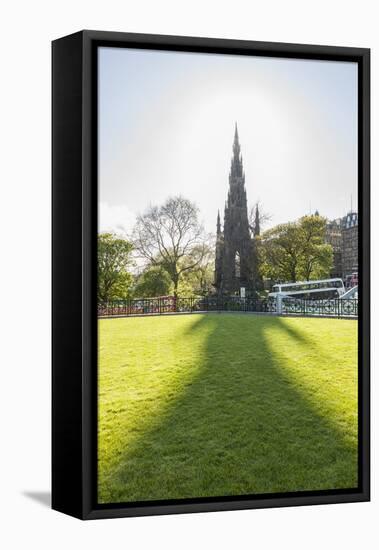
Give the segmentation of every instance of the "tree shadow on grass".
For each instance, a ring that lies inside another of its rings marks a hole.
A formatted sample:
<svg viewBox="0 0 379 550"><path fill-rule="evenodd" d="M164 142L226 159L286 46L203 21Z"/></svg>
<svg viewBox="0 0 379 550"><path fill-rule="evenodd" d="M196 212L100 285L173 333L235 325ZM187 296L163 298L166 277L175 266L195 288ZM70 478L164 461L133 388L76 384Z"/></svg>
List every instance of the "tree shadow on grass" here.
<svg viewBox="0 0 379 550"><path fill-rule="evenodd" d="M280 365L280 357L267 336L270 331L286 332L290 346L314 345L314 341L278 317L210 314L199 317L189 330L188 335L207 326L208 336L204 343L203 363L177 398L142 436L128 446L120 460L117 469L108 475L106 486L100 491L99 502L123 502L317 490L355 487L357 483L357 446L346 438L337 427L335 420L321 415L307 395L286 372L285 365Z"/></svg>

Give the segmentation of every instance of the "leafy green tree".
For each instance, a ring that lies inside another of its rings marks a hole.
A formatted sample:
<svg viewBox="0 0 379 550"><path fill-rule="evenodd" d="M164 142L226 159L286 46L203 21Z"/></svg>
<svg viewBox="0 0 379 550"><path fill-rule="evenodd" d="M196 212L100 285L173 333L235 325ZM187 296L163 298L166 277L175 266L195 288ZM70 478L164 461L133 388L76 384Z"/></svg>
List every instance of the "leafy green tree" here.
<svg viewBox="0 0 379 550"><path fill-rule="evenodd" d="M181 278L178 285L178 295L182 297L191 297L195 296L199 294L197 287L190 272L187 272L185 276L181 277Z"/></svg>
<svg viewBox="0 0 379 550"><path fill-rule="evenodd" d="M108 301L118 299L126 299L129 295L130 289L132 282L132 277L127 268L131 265L131 258L132 244L126 240L111 233L103 233L98 236L98 297L99 301Z"/></svg>
<svg viewBox="0 0 379 550"><path fill-rule="evenodd" d="M333 261L332 247L325 243L325 237L326 219L317 215L301 217L298 221L279 225L264 232L260 243L262 259L262 275L273 279L286 281L309 280L313 278L321 278L329 276Z"/></svg>
<svg viewBox="0 0 379 550"><path fill-rule="evenodd" d="M277 280L292 281L296 281L301 252L298 245L298 229L296 223L281 224L273 228L266 231L262 236L261 244L263 245L262 255L264 259L262 270L264 276Z"/></svg>
<svg viewBox="0 0 379 550"><path fill-rule="evenodd" d="M134 291L135 297L140 298L163 296L169 295L172 287L172 282L170 277L166 270L163 267L159 266L150 266L142 272L142 273L138 278Z"/></svg>
<svg viewBox="0 0 379 550"><path fill-rule="evenodd" d="M214 278L214 266L215 252L213 244L214 240L214 236L208 235L208 242L204 241L200 247L194 249L192 255L190 262L198 255L199 257L199 261L196 267L183 272L183 277L178 290L180 295L205 295L212 291ZM187 260L188 259L183 259L184 266Z"/></svg>
<svg viewBox="0 0 379 550"><path fill-rule="evenodd" d="M299 228L300 233L299 237L302 253L299 266L299 279L306 280L329 277L333 262L333 250L331 246L325 242L326 219L318 215L306 216L300 219Z"/></svg>

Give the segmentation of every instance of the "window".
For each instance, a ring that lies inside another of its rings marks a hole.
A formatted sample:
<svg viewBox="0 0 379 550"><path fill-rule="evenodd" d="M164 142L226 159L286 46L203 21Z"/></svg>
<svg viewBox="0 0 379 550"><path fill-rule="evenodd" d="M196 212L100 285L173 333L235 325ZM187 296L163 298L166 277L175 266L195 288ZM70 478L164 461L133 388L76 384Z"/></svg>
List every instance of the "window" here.
<svg viewBox="0 0 379 550"><path fill-rule="evenodd" d="M240 270L240 255L238 251L237 251L235 255L235 276L236 278L240 278L241 275Z"/></svg>

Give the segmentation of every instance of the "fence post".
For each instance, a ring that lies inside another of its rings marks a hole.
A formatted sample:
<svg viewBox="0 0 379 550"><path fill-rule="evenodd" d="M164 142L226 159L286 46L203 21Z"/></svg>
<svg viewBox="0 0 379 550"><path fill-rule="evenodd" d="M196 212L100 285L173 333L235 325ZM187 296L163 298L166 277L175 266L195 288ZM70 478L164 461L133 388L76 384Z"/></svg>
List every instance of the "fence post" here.
<svg viewBox="0 0 379 550"><path fill-rule="evenodd" d="M278 315L282 315L282 296L279 294L278 294L276 299L277 303L277 311Z"/></svg>

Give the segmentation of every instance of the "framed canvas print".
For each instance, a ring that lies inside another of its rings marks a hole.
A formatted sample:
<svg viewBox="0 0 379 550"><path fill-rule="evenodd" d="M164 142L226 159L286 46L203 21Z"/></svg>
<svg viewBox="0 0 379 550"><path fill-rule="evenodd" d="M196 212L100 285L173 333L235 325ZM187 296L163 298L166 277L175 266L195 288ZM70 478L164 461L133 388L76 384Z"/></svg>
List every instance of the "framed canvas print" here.
<svg viewBox="0 0 379 550"><path fill-rule="evenodd" d="M53 41L53 397L52 508L83 519L362 501L369 500L369 168L369 49L85 31Z"/></svg>

